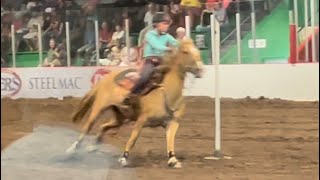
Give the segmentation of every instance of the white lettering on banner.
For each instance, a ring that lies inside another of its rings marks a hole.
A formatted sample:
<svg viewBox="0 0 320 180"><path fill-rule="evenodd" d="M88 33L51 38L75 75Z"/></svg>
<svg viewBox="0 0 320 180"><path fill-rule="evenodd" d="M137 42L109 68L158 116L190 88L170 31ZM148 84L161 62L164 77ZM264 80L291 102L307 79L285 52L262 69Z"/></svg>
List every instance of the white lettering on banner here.
<svg viewBox="0 0 320 180"><path fill-rule="evenodd" d="M10 70L6 69L1 69L1 97L8 96L10 97L15 95L20 91L22 84L22 82L20 78L17 73L14 72Z"/></svg>
<svg viewBox="0 0 320 180"><path fill-rule="evenodd" d="M82 77L63 78L47 77L31 77L28 82L29 82L29 89L81 89L79 85L79 81Z"/></svg>

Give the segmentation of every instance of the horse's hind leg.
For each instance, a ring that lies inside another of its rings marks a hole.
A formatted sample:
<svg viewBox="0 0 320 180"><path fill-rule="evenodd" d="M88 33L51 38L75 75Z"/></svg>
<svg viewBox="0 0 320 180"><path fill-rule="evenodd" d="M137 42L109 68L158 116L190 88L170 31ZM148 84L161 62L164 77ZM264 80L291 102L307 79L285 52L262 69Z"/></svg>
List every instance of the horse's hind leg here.
<svg viewBox="0 0 320 180"><path fill-rule="evenodd" d="M143 127L147 118L147 117L143 115L141 116L140 116L135 124L134 128L133 129L130 137L128 141L127 142L124 153L123 154L120 158L119 161L120 162L122 166L124 166L128 165L128 162L129 152L134 146L136 142L139 135L140 134Z"/></svg>
<svg viewBox="0 0 320 180"><path fill-rule="evenodd" d="M98 116L104 108L104 105L99 103L98 104L97 101L93 104L92 110L90 114L88 119L82 128L82 132L78 138L66 151L67 153L71 153L75 151L74 150L78 148L78 147L81 143L83 140L85 136L91 129L94 123Z"/></svg>

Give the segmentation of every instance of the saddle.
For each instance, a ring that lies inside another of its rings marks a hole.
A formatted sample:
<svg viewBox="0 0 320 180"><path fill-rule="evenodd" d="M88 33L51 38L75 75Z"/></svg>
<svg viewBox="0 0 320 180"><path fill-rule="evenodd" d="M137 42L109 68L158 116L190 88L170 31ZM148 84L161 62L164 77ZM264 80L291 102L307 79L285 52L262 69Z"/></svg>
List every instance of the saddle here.
<svg viewBox="0 0 320 180"><path fill-rule="evenodd" d="M115 83L129 91L131 91L131 90L140 77L139 72L136 70L138 69L127 69L118 74L114 79ZM155 68L149 81L144 87L141 93L141 95L145 95L152 91L154 89L161 87L161 83L164 77L165 73L166 73L169 71L169 67L162 65L160 65Z"/></svg>

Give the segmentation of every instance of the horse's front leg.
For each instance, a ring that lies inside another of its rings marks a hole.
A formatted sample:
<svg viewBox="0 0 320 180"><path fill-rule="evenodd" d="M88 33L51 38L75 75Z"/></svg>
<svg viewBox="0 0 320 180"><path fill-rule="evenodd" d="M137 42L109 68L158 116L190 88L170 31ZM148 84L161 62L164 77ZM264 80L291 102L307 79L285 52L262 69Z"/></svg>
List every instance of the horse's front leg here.
<svg viewBox="0 0 320 180"><path fill-rule="evenodd" d="M174 146L176 133L179 127L179 124L177 120L175 119L168 123L166 133L167 145L168 161L168 166L170 167L177 168L181 168L181 162L178 161L175 155L175 151Z"/></svg>
<svg viewBox="0 0 320 180"><path fill-rule="evenodd" d="M175 142L175 137L179 127L179 120L182 116L184 112L185 108L185 104L181 104L181 105L178 110L174 113L174 118L168 123L166 133L167 145L168 161L168 166L170 167L177 168L181 168L181 163L177 158L176 159L174 146Z"/></svg>
<svg viewBox="0 0 320 180"><path fill-rule="evenodd" d="M127 142L124 153L122 155L119 159L119 163L120 162L122 166L127 166L128 164L128 159L130 150L133 148L137 140L139 135L141 132L145 122L147 119L147 117L143 115L139 117L135 124L130 137L128 141Z"/></svg>
<svg viewBox="0 0 320 180"><path fill-rule="evenodd" d="M80 144L83 140L85 136L91 129L95 121L99 114L102 110L104 108L103 105L100 104L96 102L94 104L91 112L88 119L82 128L82 132L79 136L77 140L65 151L68 153L74 153L74 151L78 148Z"/></svg>

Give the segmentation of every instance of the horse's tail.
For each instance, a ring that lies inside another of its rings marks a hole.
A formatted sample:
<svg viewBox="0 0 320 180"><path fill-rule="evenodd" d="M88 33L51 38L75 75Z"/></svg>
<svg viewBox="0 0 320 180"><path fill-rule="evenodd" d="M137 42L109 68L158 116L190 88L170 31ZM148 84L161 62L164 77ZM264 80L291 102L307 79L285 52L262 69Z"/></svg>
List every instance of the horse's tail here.
<svg viewBox="0 0 320 180"><path fill-rule="evenodd" d="M81 120L90 108L93 103L95 99L95 96L97 87L91 89L83 98L80 103L78 110L73 114L72 118L73 122L78 122L76 121Z"/></svg>

